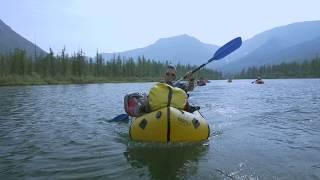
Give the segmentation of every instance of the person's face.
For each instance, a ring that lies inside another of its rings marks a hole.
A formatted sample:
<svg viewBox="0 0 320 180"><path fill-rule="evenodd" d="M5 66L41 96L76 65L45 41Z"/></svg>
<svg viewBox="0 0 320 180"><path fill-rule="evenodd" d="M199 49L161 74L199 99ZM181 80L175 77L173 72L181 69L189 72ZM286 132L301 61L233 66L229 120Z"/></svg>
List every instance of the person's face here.
<svg viewBox="0 0 320 180"><path fill-rule="evenodd" d="M165 82L166 82L169 83L167 82L172 83L176 78L176 71L174 69L168 68L165 74Z"/></svg>

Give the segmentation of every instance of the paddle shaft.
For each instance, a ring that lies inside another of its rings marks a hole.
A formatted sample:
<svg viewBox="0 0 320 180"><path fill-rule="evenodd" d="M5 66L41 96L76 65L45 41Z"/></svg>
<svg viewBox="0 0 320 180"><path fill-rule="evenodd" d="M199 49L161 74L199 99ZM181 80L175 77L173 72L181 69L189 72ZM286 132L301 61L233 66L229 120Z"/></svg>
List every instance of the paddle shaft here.
<svg viewBox="0 0 320 180"><path fill-rule="evenodd" d="M202 68L208 64L215 59L212 59L214 58L211 59L207 62L201 65L195 69L191 71L191 75L192 74L198 71ZM176 83L177 83L187 78L188 74L185 74L183 77L176 81Z"/></svg>
<svg viewBox="0 0 320 180"><path fill-rule="evenodd" d="M201 65L195 69L191 71L191 75L192 74L196 72L211 62L215 60L218 60L223 58L231 53L240 47L242 43L241 37L238 37L230 41L221 47L215 52L214 56L205 63ZM185 75L175 82L175 84L176 84L185 79L190 75L189 72L185 74Z"/></svg>

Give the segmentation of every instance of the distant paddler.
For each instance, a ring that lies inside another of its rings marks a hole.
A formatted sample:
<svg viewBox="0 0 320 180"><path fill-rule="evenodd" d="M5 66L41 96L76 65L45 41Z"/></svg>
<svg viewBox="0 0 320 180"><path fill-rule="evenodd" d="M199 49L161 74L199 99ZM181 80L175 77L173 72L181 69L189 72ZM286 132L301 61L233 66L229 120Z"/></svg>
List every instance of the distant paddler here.
<svg viewBox="0 0 320 180"><path fill-rule="evenodd" d="M254 84L252 83L258 84L264 84L264 82L259 75L256 80L251 83Z"/></svg>

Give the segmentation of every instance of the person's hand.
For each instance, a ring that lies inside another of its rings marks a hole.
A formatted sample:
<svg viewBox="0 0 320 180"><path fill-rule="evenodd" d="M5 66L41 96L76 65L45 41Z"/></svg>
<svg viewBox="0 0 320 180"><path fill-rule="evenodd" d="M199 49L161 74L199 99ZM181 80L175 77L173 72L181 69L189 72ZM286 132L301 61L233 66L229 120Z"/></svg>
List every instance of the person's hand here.
<svg viewBox="0 0 320 180"><path fill-rule="evenodd" d="M188 71L186 74L186 79L188 79L190 81L192 78L192 71Z"/></svg>

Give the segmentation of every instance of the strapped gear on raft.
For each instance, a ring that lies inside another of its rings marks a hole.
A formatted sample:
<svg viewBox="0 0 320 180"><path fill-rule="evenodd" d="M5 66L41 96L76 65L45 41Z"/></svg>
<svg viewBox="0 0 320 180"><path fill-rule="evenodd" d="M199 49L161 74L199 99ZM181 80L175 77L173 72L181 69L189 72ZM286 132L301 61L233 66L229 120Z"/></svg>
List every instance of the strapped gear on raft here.
<svg viewBox="0 0 320 180"><path fill-rule="evenodd" d="M137 92L135 93L127 94L124 98L124 108L126 113L130 116L134 117L138 117L149 111L148 99L146 94L145 93L141 93Z"/></svg>
<svg viewBox="0 0 320 180"><path fill-rule="evenodd" d="M187 97L188 99L186 92L180 88L174 87L171 86L165 83L158 83L152 87L149 93L148 98L151 112L168 106L169 97L168 95L171 88L172 92L170 93L172 93L170 101L169 106L179 109L183 110L187 102Z"/></svg>

